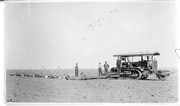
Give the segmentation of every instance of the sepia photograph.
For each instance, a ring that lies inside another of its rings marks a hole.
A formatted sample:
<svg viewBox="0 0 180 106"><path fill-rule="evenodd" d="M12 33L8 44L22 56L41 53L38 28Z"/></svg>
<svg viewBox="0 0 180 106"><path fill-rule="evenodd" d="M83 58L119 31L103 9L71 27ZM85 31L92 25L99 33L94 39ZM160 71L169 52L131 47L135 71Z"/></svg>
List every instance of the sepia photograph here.
<svg viewBox="0 0 180 106"><path fill-rule="evenodd" d="M178 74L180 58L175 51L178 46L177 25L177 9L175 0L160 1L152 0L154 1L124 2L34 2L30 1L24 2L18 2L6 1L5 4L5 76L5 100L6 104L17 103L179 103L178 92Z"/></svg>

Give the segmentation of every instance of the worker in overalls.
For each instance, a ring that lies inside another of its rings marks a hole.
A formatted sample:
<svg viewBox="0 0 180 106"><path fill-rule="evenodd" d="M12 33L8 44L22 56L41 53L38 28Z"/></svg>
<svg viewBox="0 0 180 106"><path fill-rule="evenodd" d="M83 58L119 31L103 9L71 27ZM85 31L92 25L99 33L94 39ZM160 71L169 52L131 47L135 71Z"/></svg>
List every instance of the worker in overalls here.
<svg viewBox="0 0 180 106"><path fill-rule="evenodd" d="M76 63L75 70L75 76L78 77L78 72L79 70L78 63Z"/></svg>
<svg viewBox="0 0 180 106"><path fill-rule="evenodd" d="M110 67L108 63L107 62L106 60L104 65L105 75L107 75L108 71L109 66Z"/></svg>

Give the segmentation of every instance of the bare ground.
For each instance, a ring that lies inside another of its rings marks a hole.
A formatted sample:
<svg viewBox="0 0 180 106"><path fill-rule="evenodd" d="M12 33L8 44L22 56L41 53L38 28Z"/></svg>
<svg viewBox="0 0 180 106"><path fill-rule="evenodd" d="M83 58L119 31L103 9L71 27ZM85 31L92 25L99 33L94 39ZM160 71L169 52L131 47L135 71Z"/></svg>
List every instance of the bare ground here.
<svg viewBox="0 0 180 106"><path fill-rule="evenodd" d="M125 79L127 80L120 79L114 80L116 79L105 79L83 80L69 80L51 79L28 77L9 76L9 74L7 74L6 86L6 101L9 102L49 102L68 103L73 102L78 103L76 102L85 103L98 103L125 103L133 102L140 103L171 103L178 102L178 84L177 73L171 75L164 81L160 81L156 78L153 76L149 77L148 80L133 80Z"/></svg>

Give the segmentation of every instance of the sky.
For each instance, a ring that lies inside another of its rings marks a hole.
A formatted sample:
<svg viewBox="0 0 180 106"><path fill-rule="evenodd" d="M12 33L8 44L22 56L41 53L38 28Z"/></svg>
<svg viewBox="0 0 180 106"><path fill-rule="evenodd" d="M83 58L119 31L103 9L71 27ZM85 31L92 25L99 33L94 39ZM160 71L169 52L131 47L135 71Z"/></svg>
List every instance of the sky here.
<svg viewBox="0 0 180 106"><path fill-rule="evenodd" d="M117 54L144 52L160 52L161 56L155 57L158 62L159 68L177 68L178 58L174 51L177 46L176 17L176 9L175 2L103 2L83 2L71 2L67 3L63 2L57 3L7 3L5 9L5 58L6 68L28 68L30 67L35 69L44 67L47 68L57 68L57 66L64 68L74 68L76 61L79 65L79 68L97 68L99 61L103 64L106 60L112 68L116 64L116 58L112 55Z"/></svg>

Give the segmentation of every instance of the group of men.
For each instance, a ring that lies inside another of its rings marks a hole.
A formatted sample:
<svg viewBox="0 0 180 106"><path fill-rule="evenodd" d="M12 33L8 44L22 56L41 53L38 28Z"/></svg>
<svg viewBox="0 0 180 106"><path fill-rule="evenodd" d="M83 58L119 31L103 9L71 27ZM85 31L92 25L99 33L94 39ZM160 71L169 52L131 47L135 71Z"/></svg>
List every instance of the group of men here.
<svg viewBox="0 0 180 106"><path fill-rule="evenodd" d="M106 60L103 66L104 66L104 69L105 73L103 74L103 68L100 62L99 61L98 70L99 75L104 75L104 74L107 75L109 67L110 67L108 63L107 62ZM76 63L75 70L75 76L78 77L78 72L79 70L78 63Z"/></svg>
<svg viewBox="0 0 180 106"><path fill-rule="evenodd" d="M109 67L110 67L108 63L107 62L106 60L103 66L104 66L104 69L105 73L103 74L107 75ZM99 63L98 69L99 75L103 75L102 69L103 70L101 63Z"/></svg>

